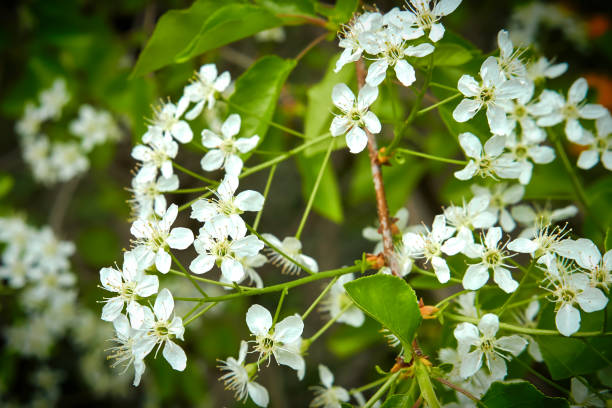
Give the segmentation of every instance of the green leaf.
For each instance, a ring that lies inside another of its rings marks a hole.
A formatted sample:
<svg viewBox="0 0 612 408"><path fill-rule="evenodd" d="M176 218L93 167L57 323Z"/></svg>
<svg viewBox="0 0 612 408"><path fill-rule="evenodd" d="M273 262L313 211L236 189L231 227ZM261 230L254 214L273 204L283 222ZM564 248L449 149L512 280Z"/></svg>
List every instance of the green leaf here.
<svg viewBox="0 0 612 408"><path fill-rule="evenodd" d="M339 185L332 164L328 162L320 183L318 190L313 203L314 210L332 221L340 224L343 220L343 212ZM311 157L303 155L298 156L298 164L302 180L302 190L304 198L307 200L311 193L322 163L324 159L325 153L321 153Z"/></svg>
<svg viewBox="0 0 612 408"><path fill-rule="evenodd" d="M332 8L330 8L325 5L321 3L316 3L315 6L316 11L323 15L327 17L333 22L339 25L345 23L350 20L358 6L359 2L358 0L337 0L335 6Z"/></svg>
<svg viewBox="0 0 612 408"><path fill-rule="evenodd" d="M607 366L612 358L612 337L594 337L585 339L575 338L560 336L550 336L536 337L545 362L550 372L552 379L557 380L579 375L589 374ZM602 311L590 313L581 311L580 331L596 331L602 329L606 314ZM554 307L553 303L549 303L543 308L538 328L556 330ZM607 313L608 317L606 327L612 327L612 303L609 301Z"/></svg>
<svg viewBox="0 0 612 408"><path fill-rule="evenodd" d="M410 395L406 394L397 394L390 397L382 404L381 408L408 408L412 407L414 402Z"/></svg>
<svg viewBox="0 0 612 408"><path fill-rule="evenodd" d="M10 174L6 173L0 173L0 198L4 197L5 195L9 193L12 188L14 184L14 180L12 176Z"/></svg>
<svg viewBox="0 0 612 408"><path fill-rule="evenodd" d="M229 99L230 109L240 114L242 119L241 130L241 136L248 137L258 134L261 141L265 136L269 126L268 122L272 120L282 86L296 64L296 60L286 60L273 55L262 57L257 61L245 72L238 78L235 84L235 91Z"/></svg>
<svg viewBox="0 0 612 408"><path fill-rule="evenodd" d="M179 10L171 10L165 13L159 20L151 37L143 50L140 54L132 73L132 77L148 73L172 63L177 53L185 48L200 31L204 23L210 15L211 11L219 3L214 0L196 0L189 9Z"/></svg>
<svg viewBox="0 0 612 408"><path fill-rule="evenodd" d="M316 17L314 2L310 0L255 0L256 3L276 14L285 14L302 15L312 17Z"/></svg>
<svg viewBox="0 0 612 408"><path fill-rule="evenodd" d="M513 407L522 408L559 408L568 407L568 401L562 398L554 398L546 396L539 391L530 383L526 381L511 382L494 382L481 400L482 404L489 408L509 408Z"/></svg>
<svg viewBox="0 0 612 408"><path fill-rule="evenodd" d="M247 4L227 4L218 8L206 19L199 32L190 42L186 47L175 56L174 61L180 63L188 60L207 51L218 48L222 46L250 36L261 31L283 25L283 20L277 17L272 13L264 8L258 6Z"/></svg>
<svg viewBox="0 0 612 408"><path fill-rule="evenodd" d="M608 250L612 249L612 228L607 228L606 235L605 233L604 246L605 252L610 251Z"/></svg>
<svg viewBox="0 0 612 408"><path fill-rule="evenodd" d="M401 278L388 275L377 274L371 276L360 278L345 284L344 286L349 296L357 306L380 323L394 334L405 346L410 347L415 334L422 320L416 296L413 289Z"/></svg>
<svg viewBox="0 0 612 408"><path fill-rule="evenodd" d="M474 57L470 51L458 44L441 42L436 47L434 54L434 66L455 66L462 65L470 61Z"/></svg>
<svg viewBox="0 0 612 408"><path fill-rule="evenodd" d="M315 85L310 87L307 92L307 104L304 122L304 132L307 139L314 139L329 131L329 127L332 119L334 107L331 96L332 90L335 85L339 83L350 84L355 77L355 67L353 63L338 73L334 72L335 65L339 54L330 60L330 62L326 72L322 80ZM328 143L320 143L305 150L306 156L311 156L316 153L326 150ZM339 142L336 147L342 146Z"/></svg>

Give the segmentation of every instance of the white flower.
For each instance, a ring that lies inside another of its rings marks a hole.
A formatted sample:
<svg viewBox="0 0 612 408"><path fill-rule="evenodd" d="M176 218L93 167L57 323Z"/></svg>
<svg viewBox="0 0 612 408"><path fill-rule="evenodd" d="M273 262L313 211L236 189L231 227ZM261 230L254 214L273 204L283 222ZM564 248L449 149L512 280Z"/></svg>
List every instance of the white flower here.
<svg viewBox="0 0 612 408"><path fill-rule="evenodd" d="M448 224L456 229L457 233L457 239L463 242L461 252L470 257L478 257L480 252L474 243L473 232L474 229L487 229L493 226L495 222L495 215L487 210L489 203L488 197L482 195L473 197L467 204L464 202L462 206L451 205L443 210Z"/></svg>
<svg viewBox="0 0 612 408"><path fill-rule="evenodd" d="M153 313L149 307L145 307L145 317L143 325L140 329L144 334L136 340L132 348L137 359L143 359L152 351L155 346L164 347L162 353L164 357L173 368L178 371L183 371L186 366L186 355L182 348L171 340L177 338L183 341L184 328L183 323L181 318L176 316L172 317L174 306L174 301L172 295L168 289L162 289L159 293L153 307Z"/></svg>
<svg viewBox="0 0 612 408"><path fill-rule="evenodd" d="M39 94L40 104L40 110L41 114L44 119L60 119L62 108L67 104L70 99L70 96L67 91L65 79L56 79L50 88L43 91Z"/></svg>
<svg viewBox="0 0 612 408"><path fill-rule="evenodd" d="M167 202L164 193L173 191L179 189L179 180L177 175L174 174L168 178L161 176L156 179L142 182L136 178L132 178L132 186L131 190L135 197L129 201L133 212L136 218L145 219L149 219L155 215L161 217L164 215L167 209Z"/></svg>
<svg viewBox="0 0 612 408"><path fill-rule="evenodd" d="M111 340L117 344L107 349L111 352L107 358L115 360L112 365L113 368L119 365L124 365L124 373L133 363L135 373L133 385L138 386L146 367L142 358L137 357L134 352L134 345L142 338L143 334L141 331L133 329L125 315L120 314L113 322L115 330L115 337Z"/></svg>
<svg viewBox="0 0 612 408"><path fill-rule="evenodd" d="M55 170L59 181L67 181L79 174L83 173L89 169L89 160L80 146L80 145L74 142L59 142L52 144L49 160L52 166Z"/></svg>
<svg viewBox="0 0 612 408"><path fill-rule="evenodd" d="M16 133L24 139L33 138L39 133L42 124L44 120L43 113L37 106L30 102L28 102L25 106L24 112L21 118L16 122L15 129Z"/></svg>
<svg viewBox="0 0 612 408"><path fill-rule="evenodd" d="M148 138L142 140L148 145L137 145L132 149L131 156L142 163L142 167L138 171L136 178L141 183L154 180L157 176L158 168L164 178L170 178L173 174L172 159L175 158L178 152L178 144L168 135L164 136L159 128L149 128L149 131L144 135Z"/></svg>
<svg viewBox="0 0 612 408"><path fill-rule="evenodd" d="M318 272L318 265L315 259L302 253L302 244L296 237L285 237L282 242L272 234L266 233L261 235L275 247L279 249L292 260L288 259L269 246L266 250L272 264L276 266L280 266L282 273L293 274L299 274L300 270L300 267L296 265L296 262L304 266L313 272Z"/></svg>
<svg viewBox="0 0 612 408"><path fill-rule="evenodd" d="M565 207L553 210L548 207L538 207L537 205L535 211L530 205L522 204L512 208L511 212L514 219L524 226L526 228L521 232L520 237L525 238L531 238L537 235L538 231L541 227L545 227L563 220L574 217L578 212L577 206L569 205Z"/></svg>
<svg viewBox="0 0 612 408"><path fill-rule="evenodd" d="M484 146L484 150L479 138L468 131L459 135L459 142L466 155L470 159L465 168L454 173L455 177L460 180L468 180L477 175L483 177L496 177L513 179L519 177L521 169L519 164L502 155L506 141L506 136L495 135L488 139Z"/></svg>
<svg viewBox="0 0 612 408"><path fill-rule="evenodd" d="M434 51L434 47L430 44L424 43L413 46L407 46L401 36L389 30L376 34L372 40L364 44L364 48L369 54L376 55L375 61L369 66L366 78L366 83L371 86L375 87L381 84L386 76L387 69L393 66L397 79L405 86L410 86L416 79L414 67L405 59L408 57L423 57L429 55Z"/></svg>
<svg viewBox="0 0 612 408"><path fill-rule="evenodd" d="M499 30L497 38L498 46L500 51L500 55L497 60L501 70L508 79L518 78L519 79L523 79L526 74L526 68L520 59L521 55L523 51L519 49L515 50L512 42L509 36L508 31L504 30Z"/></svg>
<svg viewBox="0 0 612 408"><path fill-rule="evenodd" d="M546 131L537 125L537 118L548 114L552 111L553 107L549 100L554 92L544 90L540 95L538 99L533 99L535 87L534 82L527 82L524 86L524 91L516 99L499 102L506 113L510 131L516 130L518 133L517 124L520 124L521 134L531 141L540 142L546 140Z"/></svg>
<svg viewBox="0 0 612 408"><path fill-rule="evenodd" d="M365 316L363 312L353 304L352 300L348 296L344 288L344 284L354 279L353 274L347 274L341 276L331 287L321 307L322 311L329 313L330 319L338 319L335 321L355 327L359 327L365 322ZM348 307L343 313L342 311L348 306Z"/></svg>
<svg viewBox="0 0 612 408"><path fill-rule="evenodd" d="M434 219L431 231L427 230L427 232L418 234L410 232L406 233L402 238L402 242L407 250L413 258L423 258L432 265L437 278L442 283L448 282L450 278L450 271L444 258L442 258L442 254L450 255L454 255L461 251L463 244L460 240L454 238L448 239L455 233L455 228L447 227L444 215L437 215Z"/></svg>
<svg viewBox="0 0 612 408"><path fill-rule="evenodd" d="M359 41L365 32L377 32L382 26L382 14L374 12L365 12L357 17L350 23L342 27L342 38L339 42L339 47L344 49L336 64L334 71L337 73L348 63L356 61L360 58L364 50Z"/></svg>
<svg viewBox="0 0 612 408"><path fill-rule="evenodd" d="M139 297L145 298L157 293L159 284L157 276L151 275L146 275L143 270L143 266L138 264L138 260L133 253L128 251L124 253L124 262L121 271L114 268L102 268L100 271L100 280L104 288L109 291L117 293L117 296L105 300L106 303L102 311L102 320L109 321L113 321L121 314L124 304L127 304L127 311L130 317L131 324L135 328L139 328L142 324L144 317L144 311L142 306L138 302Z"/></svg>
<svg viewBox="0 0 612 408"><path fill-rule="evenodd" d="M290 345L299 341L304 327L303 321L298 314L290 316L275 324L272 332L272 316L267 309L259 305L255 304L250 307L246 315L246 322L252 335L255 336L255 351L259 352L258 360L269 360L272 355L278 364L286 365L299 372L304 370L305 362L298 350Z"/></svg>
<svg viewBox="0 0 612 408"><path fill-rule="evenodd" d="M592 287L601 287L607 294L612 283L612 249L608 251L602 256L597 246L589 239L580 238L576 241L570 240L566 240L562 256L575 260L577 264L587 272Z"/></svg>
<svg viewBox="0 0 612 408"><path fill-rule="evenodd" d="M231 282L241 282L245 277L245 269L240 258L256 256L263 247L263 243L256 237L252 235L246 236L246 227L239 229L233 227L226 218L217 218L209 221L200 229L198 237L194 240L194 246L198 255L191 263L189 268L193 273L200 274L210 271L216 263L220 267L224 278Z"/></svg>
<svg viewBox="0 0 612 408"><path fill-rule="evenodd" d="M337 408L341 408L341 402L348 402L350 398L348 391L342 387L338 386L333 386L334 377L330 370L324 365L320 364L318 367L320 380L323 386L314 386L310 387L316 396L310 404L310 407Z"/></svg>
<svg viewBox="0 0 612 408"><path fill-rule="evenodd" d="M560 63L554 64L553 61L549 61L547 58L542 56L539 59L531 61L527 66L527 78L534 82L540 81L547 78L551 79L559 77L567 71L568 67L568 63Z"/></svg>
<svg viewBox="0 0 612 408"><path fill-rule="evenodd" d="M506 207L518 203L522 198L525 192L525 187L519 184L508 185L507 183L497 183L489 189L478 185L472 185L471 189L475 196L484 196L489 198L489 206L487 211L493 213L503 230L507 232L514 230L516 224L510 212Z"/></svg>
<svg viewBox="0 0 612 408"><path fill-rule="evenodd" d="M187 106L176 105L170 102L168 102L160 106L154 108L154 115L149 128L153 127L162 132L163 136L171 136L181 143L187 143L191 141L193 137L193 133L188 123L180 118Z"/></svg>
<svg viewBox="0 0 612 408"><path fill-rule="evenodd" d="M227 173L238 176L242 170L243 162L237 153L246 153L255 148L261 138L257 135L247 138L243 138L233 139L239 133L241 124L241 117L237 114L232 114L226 119L221 128L221 137L208 129L202 130L202 143L206 148L210 149L202 159L201 164L202 169L206 171L211 171L224 168Z"/></svg>
<svg viewBox="0 0 612 408"><path fill-rule="evenodd" d="M259 193L252 190L246 190L234 197L239 184L238 177L227 173L224 178L217 188L215 192L216 199L201 199L192 204L192 210L191 217L201 222L205 222L210 220L214 217L222 217L227 218L229 223L235 228L239 230L246 228L243 220L240 216L243 212L248 211L256 212L261 211L265 198Z"/></svg>
<svg viewBox="0 0 612 408"><path fill-rule="evenodd" d="M248 279L249 284L255 284L255 287L259 288L263 288L263 282L260 276L254 268L258 268L261 267L269 261L266 256L259 253L253 256L237 257L238 261L240 262L242 266L244 271L244 275L243 279L239 281L234 281L237 283L241 283L244 279ZM231 281L223 275L222 275L219 282L226 283L231 283ZM227 287L228 290L232 289L231 287Z"/></svg>
<svg viewBox="0 0 612 408"><path fill-rule="evenodd" d="M537 259L537 262L545 265L549 268L554 265L557 256L563 248L565 238L568 233L564 228L554 227L550 228L550 224L544 224L536 229L535 235L531 239L524 237L519 237L510 242L506 247L510 250L521 253L528 253L533 258Z"/></svg>
<svg viewBox="0 0 612 408"><path fill-rule="evenodd" d="M400 238L404 233L408 231L407 225L409 217L409 211L405 208L401 207L390 220L392 227L391 227L394 238ZM379 231L381 228L369 226L362 229L362 236L367 240L375 242L376 244L372 253L379 253L383 251L383 240L382 235Z"/></svg>
<svg viewBox="0 0 612 408"><path fill-rule="evenodd" d="M570 336L579 330L581 318L579 310L574 306L578 304L582 310L588 313L604 309L608 303L608 299L602 291L589 285L589 278L586 274L577 272L571 269L567 264L557 263L556 268L550 278L552 289L548 289L551 293L552 301L556 303L555 307L556 313L555 321L558 331L565 336Z"/></svg>
<svg viewBox="0 0 612 408"><path fill-rule="evenodd" d="M180 111L184 111L187 105L192 102L197 104L185 116L189 121L198 116L202 110L206 105L210 109L214 106L217 93L221 93L229 86L231 79L229 72L225 71L219 76L215 64L206 64L201 66L196 76L196 80L185 87L183 96L179 101L178 106Z"/></svg>
<svg viewBox="0 0 612 408"><path fill-rule="evenodd" d="M412 38L420 37L425 31L429 31L428 37L431 41L436 42L440 40L443 36L445 31L444 26L438 21L443 17L453 12L460 4L462 0L442 0L433 2L434 7L430 8L430 2L421 0L410 0L407 4L409 11L406 11L407 19L405 16L406 26L416 26L420 33L417 37L415 33Z"/></svg>
<svg viewBox="0 0 612 408"><path fill-rule="evenodd" d="M335 106L341 110L342 114L336 115L331 124L330 129L332 136L338 136L346 133L346 142L351 153L358 153L362 151L367 144L368 139L366 134L364 128L375 135L381 131L381 125L379 120L375 114L368 110L370 106L376 99L378 95L378 89L367 85L360 90L356 101L353 93L347 85L341 83L334 86L332 93L332 100Z"/></svg>
<svg viewBox="0 0 612 408"><path fill-rule="evenodd" d="M543 116L537 121L538 126L553 126L565 121L565 133L569 141L578 142L582 138L584 129L580 123L579 119L597 119L607 114L607 110L603 106L596 104L590 104L583 102L586 96L588 89L587 81L583 78L578 78L571 86L568 92L567 100L561 95L557 93L551 93L550 103L552 104L553 110L550 114Z"/></svg>
<svg viewBox="0 0 612 408"><path fill-rule="evenodd" d="M181 227L171 228L178 214L178 207L173 203L168 209L161 220L149 220L137 219L132 225L130 231L136 238L134 244L136 248L143 247L148 257L155 257L155 264L158 271L164 274L169 271L171 264L171 258L166 249L168 247L181 250L190 246L194 240L193 232L190 229Z"/></svg>
<svg viewBox="0 0 612 408"><path fill-rule="evenodd" d="M480 289L489 280L489 271L493 270L493 279L498 286L507 293L515 292L519 284L512 277L510 270L510 266L504 263L504 260L509 257L504 250L504 245L498 246L502 236L502 232L500 227L493 227L488 230L484 240L484 245L478 245L478 257L481 258L481 262L477 264L473 264L469 265L463 279L463 285L465 289L474 290Z"/></svg>
<svg viewBox="0 0 612 408"><path fill-rule="evenodd" d="M570 395L574 403L570 408L587 407L606 407L606 401L609 401L610 394L610 390L605 390L593 392L583 383L584 379L582 380L576 377L571 377L571 384Z"/></svg>
<svg viewBox="0 0 612 408"><path fill-rule="evenodd" d="M584 169L589 169L593 167L599 162L600 158L604 167L608 170L612 171L612 116L609 113L596 120L596 126L597 134L596 138L590 131L583 131L583 137L575 143L589 147L581 152L577 162L577 167Z"/></svg>
<svg viewBox="0 0 612 408"><path fill-rule="evenodd" d="M220 361L219 370L227 372L218 379L224 383L226 389L234 391L236 400L245 402L248 394L256 405L262 407L267 407L269 400L269 394L265 387L253 381L249 372L244 365L245 360L248 349L248 345L246 341L241 341L238 359L231 357L224 361Z"/></svg>
<svg viewBox="0 0 612 408"><path fill-rule="evenodd" d="M79 114L78 118L69 123L69 128L70 132L81 138L81 145L85 151L89 152L97 145L103 144L107 141L114 141L119 139L121 135L120 130L109 112L102 110L96 110L91 106L86 104L79 107Z"/></svg>
<svg viewBox="0 0 612 408"><path fill-rule="evenodd" d="M507 336L496 338L496 334L499 328L499 318L494 314L489 313L484 315L480 320L477 327L473 324L464 322L458 325L454 331L454 335L459 344L459 351L462 356L460 371L461 378L467 378L473 375L481 368L483 355L485 356L487 365L493 378L499 380L504 379L507 373L507 369L505 360L509 358L508 354L513 356L517 356L523 351L527 344L527 341L518 335ZM470 351L473 346L475 349Z"/></svg>
<svg viewBox="0 0 612 408"><path fill-rule="evenodd" d="M520 172L518 179L521 184L526 185L530 182L533 170L533 163L540 164L547 164L551 162L555 159L555 152L553 148L549 146L544 146L535 141L524 136L518 138L514 132L506 137L506 146L510 151L501 156L519 164Z"/></svg>
<svg viewBox="0 0 612 408"><path fill-rule="evenodd" d="M507 119L505 111L500 104L506 104L512 99L518 98L526 92L525 84L516 79L507 80L501 70L495 57L489 57L483 63L480 70L481 83L477 82L472 76L465 74L458 81L458 89L465 97L453 111L453 118L458 122L465 122L471 119L481 108L486 107L486 116L492 133L504 135L509 133L511 125Z"/></svg>
<svg viewBox="0 0 612 408"><path fill-rule="evenodd" d="M457 297L455 301L457 305L457 311L460 315L464 316L478 318L478 312L475 305L475 300L476 292L472 291L463 294Z"/></svg>

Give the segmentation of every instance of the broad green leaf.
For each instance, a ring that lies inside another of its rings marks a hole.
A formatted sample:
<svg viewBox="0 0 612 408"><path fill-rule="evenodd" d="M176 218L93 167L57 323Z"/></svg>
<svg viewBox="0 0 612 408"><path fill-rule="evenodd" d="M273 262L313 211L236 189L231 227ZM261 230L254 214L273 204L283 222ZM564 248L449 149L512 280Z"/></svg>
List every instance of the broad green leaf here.
<svg viewBox="0 0 612 408"><path fill-rule="evenodd" d="M579 375L589 374L608 365L608 361L612 360L612 337L595 337L583 339L560 336L548 336L536 337L546 364L553 379L557 380ZM603 320L605 315L603 311L588 313L581 311L580 331L594 331L601 330L603 326ZM538 328L556 330L554 308L553 303L549 303L543 308ZM609 303L607 313L607 327L612 327L612 303Z"/></svg>
<svg viewBox="0 0 612 408"><path fill-rule="evenodd" d="M329 127L333 116L334 106L331 97L332 90L335 85L339 83L351 84L354 80L355 76L355 71L354 64L350 64L338 73L334 72L335 65L339 54L330 60L330 62L326 72L322 80L317 84L309 88L307 92L307 105L304 122L304 132L307 139L313 139L329 131ZM328 142L320 143L305 150L306 156L311 156L316 153L327 150ZM336 147L342 146L339 142Z"/></svg>
<svg viewBox="0 0 612 408"><path fill-rule="evenodd" d="M242 121L240 134L246 138L257 134L263 140L269 126L268 122L272 120L282 86L295 65L295 60L286 60L273 55L263 57L257 61L245 72L238 78L235 84L235 91L229 99L231 110L240 114Z"/></svg>
<svg viewBox="0 0 612 408"><path fill-rule="evenodd" d="M462 65L470 61L473 57L471 52L460 45L453 43L440 42L436 47L434 54L434 66L455 66Z"/></svg>
<svg viewBox="0 0 612 408"><path fill-rule="evenodd" d="M313 203L313 208L320 214L337 223L341 223L343 219L343 212L340 191L337 179L332 164L328 161L326 167ZM309 198L313 188L322 163L324 159L325 153L321 153L311 157L303 155L298 156L298 164L302 179L302 191L305 201Z"/></svg>
<svg viewBox="0 0 612 408"><path fill-rule="evenodd" d="M326 5L322 3L316 3L315 7L316 11L323 15L327 17L333 22L339 25L345 23L350 20L358 6L359 2L358 0L337 0L335 5L332 9Z"/></svg>
<svg viewBox="0 0 612 408"><path fill-rule="evenodd" d="M518 381L514 382L494 382L481 400L482 404L489 408L509 408L513 407L522 408L563 408L569 406L567 400L560 398L555 398L549 397L543 394L530 383L526 381Z"/></svg>
<svg viewBox="0 0 612 408"><path fill-rule="evenodd" d="M252 35L261 31L283 25L283 20L277 17L272 13L264 8L258 6L247 4L226 4L221 7L217 6L214 12L207 17L199 32L186 47L175 56L175 62L183 62L188 60L207 51L211 50Z"/></svg>
<svg viewBox="0 0 612 408"><path fill-rule="evenodd" d="M410 346L422 319L414 290L401 278L388 275L378 274L364 277L347 283L344 286L348 295L357 306L380 323L394 334L406 346Z"/></svg>
<svg viewBox="0 0 612 408"><path fill-rule="evenodd" d="M308 0L255 0L256 3L269 10L274 13L283 15L283 18L289 18L285 15L316 17L314 1Z"/></svg>
<svg viewBox="0 0 612 408"><path fill-rule="evenodd" d="M409 408L413 406L414 400L409 395L405 394L396 394L388 398L381 406L381 408Z"/></svg>
<svg viewBox="0 0 612 408"><path fill-rule="evenodd" d="M215 0L196 0L189 8L182 10L171 10L165 13L159 20L151 37L143 50L140 54L132 73L132 76L142 75L160 68L174 62L175 56L188 45L200 31L202 27L218 4ZM226 0L226 4L232 2L232 0Z"/></svg>

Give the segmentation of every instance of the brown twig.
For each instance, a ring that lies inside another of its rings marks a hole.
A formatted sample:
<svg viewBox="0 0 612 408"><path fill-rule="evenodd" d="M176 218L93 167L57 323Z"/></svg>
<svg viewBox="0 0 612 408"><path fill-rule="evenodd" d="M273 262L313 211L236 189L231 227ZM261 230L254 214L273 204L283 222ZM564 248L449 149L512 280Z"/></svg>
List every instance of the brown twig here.
<svg viewBox="0 0 612 408"><path fill-rule="evenodd" d="M417 399L412 407L413 408L419 408L421 405L423 400L422 396L419 396L418 399Z"/></svg>
<svg viewBox="0 0 612 408"><path fill-rule="evenodd" d="M378 159L378 150L375 137L366 129L364 129L368 138L368 148L372 175L376 196L378 217L383 241L383 253L388 266L391 268L392 274L399 277L397 263L393 255L394 248L388 209L380 163ZM356 66L356 71L359 90L365 85L365 76L366 74L363 59L358 59Z"/></svg>
<svg viewBox="0 0 612 408"><path fill-rule="evenodd" d="M325 32L313 40L295 57L295 60L298 61L307 53L314 47L326 38L328 34L329 33Z"/></svg>
<svg viewBox="0 0 612 408"><path fill-rule="evenodd" d="M49 214L49 224L56 235L61 236L62 223L76 189L83 176L78 176L63 184L58 190L58 192Z"/></svg>
<svg viewBox="0 0 612 408"><path fill-rule="evenodd" d="M327 21L321 18L312 17L307 15L300 14L284 13L280 13L275 15L280 18L293 18L303 20L307 23L313 25L324 27L328 26L327 25Z"/></svg>
<svg viewBox="0 0 612 408"><path fill-rule="evenodd" d="M463 394L469 398L477 404L481 401L480 400L468 391L444 379L440 377L431 377L435 380Z"/></svg>

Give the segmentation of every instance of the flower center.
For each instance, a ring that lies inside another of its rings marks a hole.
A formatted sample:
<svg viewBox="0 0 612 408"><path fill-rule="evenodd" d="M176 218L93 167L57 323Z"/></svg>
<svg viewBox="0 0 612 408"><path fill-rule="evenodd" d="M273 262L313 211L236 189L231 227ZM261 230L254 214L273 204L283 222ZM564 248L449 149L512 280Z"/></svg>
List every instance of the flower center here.
<svg viewBox="0 0 612 408"><path fill-rule="evenodd" d="M435 256L439 256L441 252L441 244L432 240L428 239L426 242L424 250L424 255L428 260L434 257Z"/></svg>
<svg viewBox="0 0 612 408"><path fill-rule="evenodd" d="M561 110L562 115L566 118L573 119L573 118L577 118L579 117L578 110L576 106L572 104L566 104Z"/></svg>
<svg viewBox="0 0 612 408"><path fill-rule="evenodd" d="M495 249L491 249L487 251L486 251L483 257L484 262L490 267L496 266L501 264L502 258L502 256L499 250Z"/></svg>

